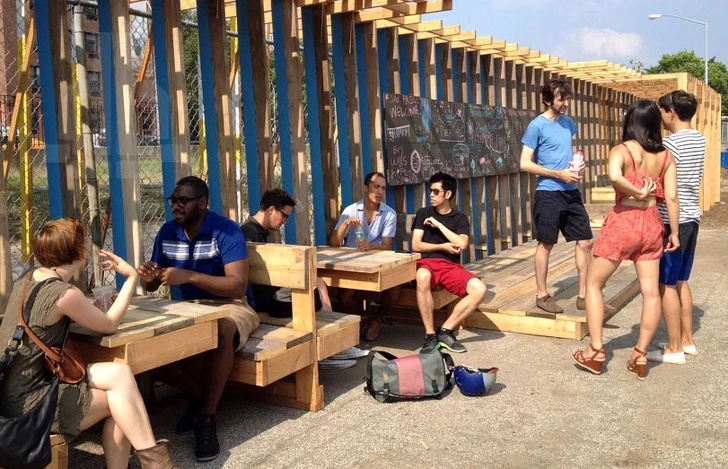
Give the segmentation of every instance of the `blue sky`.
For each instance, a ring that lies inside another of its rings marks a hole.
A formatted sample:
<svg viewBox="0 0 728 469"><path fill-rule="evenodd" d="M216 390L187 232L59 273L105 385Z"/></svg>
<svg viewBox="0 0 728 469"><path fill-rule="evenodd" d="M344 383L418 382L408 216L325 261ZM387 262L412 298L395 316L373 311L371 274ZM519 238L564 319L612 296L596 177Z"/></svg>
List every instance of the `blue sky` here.
<svg viewBox="0 0 728 469"><path fill-rule="evenodd" d="M618 64L627 65L631 59L639 60L647 67L655 65L664 54L692 49L700 58L704 57L705 43L705 27L701 25L674 18L665 17L649 21L648 15L654 13L671 14L708 22L708 55L728 65L728 0L573 0L453 0L452 11L424 15L422 20L442 19L445 26L460 25L463 31L476 30L479 36L493 36L494 41L501 39L573 62L605 59Z"/></svg>

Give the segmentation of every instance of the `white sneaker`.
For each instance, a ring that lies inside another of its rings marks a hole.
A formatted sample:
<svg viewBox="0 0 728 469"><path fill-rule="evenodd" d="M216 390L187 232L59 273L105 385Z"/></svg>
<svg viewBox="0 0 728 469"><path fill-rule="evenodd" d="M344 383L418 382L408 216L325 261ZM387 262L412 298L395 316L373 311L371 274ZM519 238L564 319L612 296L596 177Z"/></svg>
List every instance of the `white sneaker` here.
<svg viewBox="0 0 728 469"><path fill-rule="evenodd" d="M683 346L683 352L688 355L697 355L697 350L695 344L690 344L692 345ZM659 343L658 344L658 348L662 350L666 349L669 343L665 342L661 342Z"/></svg>
<svg viewBox="0 0 728 469"><path fill-rule="evenodd" d="M323 369L344 369L353 367L357 364L356 360L337 360L329 358L319 361L319 367Z"/></svg>
<svg viewBox="0 0 728 469"><path fill-rule="evenodd" d="M664 350L655 350L647 353L647 359L649 361L662 363L679 364L686 364L685 356L684 352L669 353L665 353Z"/></svg>
<svg viewBox="0 0 728 469"><path fill-rule="evenodd" d="M369 352L370 351L366 350L360 349L356 347L351 347L331 356L330 359L339 360L346 360L360 358L368 356Z"/></svg>

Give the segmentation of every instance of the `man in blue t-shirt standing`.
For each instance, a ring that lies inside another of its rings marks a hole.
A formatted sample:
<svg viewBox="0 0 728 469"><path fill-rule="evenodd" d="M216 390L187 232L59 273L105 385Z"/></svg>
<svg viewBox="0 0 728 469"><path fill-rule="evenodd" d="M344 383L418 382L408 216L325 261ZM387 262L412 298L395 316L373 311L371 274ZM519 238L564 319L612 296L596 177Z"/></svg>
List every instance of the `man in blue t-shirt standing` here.
<svg viewBox="0 0 728 469"><path fill-rule="evenodd" d="M208 210L209 188L202 179L190 175L178 181L171 196L167 200L172 208L174 219L167 222L161 227L155 241L151 260L140 265L138 269L143 287L148 291L155 291L162 285L169 286L172 298L179 300L201 300L208 303L225 303L230 311L229 316L218 320L218 347L205 354L200 375L179 384L187 384L193 394L199 394L200 401L192 401L185 416L178 422L176 429L178 434L195 433L195 455L198 461L214 460L219 455L219 444L216 432L217 408L232 369L235 352L241 349L259 323L258 314L247 304L248 276L248 254L244 236L236 222ZM183 371L191 369L186 364Z"/></svg>
<svg viewBox="0 0 728 469"><path fill-rule="evenodd" d="M542 101L548 108L530 123L522 139L523 148L521 153L520 166L522 171L537 175L537 183L533 213L533 218L538 244L535 257L535 275L537 287L536 307L552 314L563 313L562 309L550 295L547 288L547 280L549 256L561 230L567 241L576 240L575 259L579 282L579 291L576 303L578 309L585 310L586 277L593 241L589 218L576 183L582 178L585 166L583 162L574 171L570 170L570 163L573 157L572 140L577 131L575 123L566 114L573 89L565 79L550 79L541 90Z"/></svg>

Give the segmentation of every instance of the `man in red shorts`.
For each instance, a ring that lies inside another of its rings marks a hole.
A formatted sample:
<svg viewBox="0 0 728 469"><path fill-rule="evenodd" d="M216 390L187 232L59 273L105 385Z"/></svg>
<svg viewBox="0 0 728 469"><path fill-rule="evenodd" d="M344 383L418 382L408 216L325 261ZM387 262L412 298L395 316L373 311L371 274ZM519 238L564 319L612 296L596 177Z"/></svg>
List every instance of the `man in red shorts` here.
<svg viewBox="0 0 728 469"><path fill-rule="evenodd" d="M456 339L453 331L475 310L486 294L487 289L484 283L460 264L460 252L469 246L470 223L466 216L451 206L456 193L456 180L448 174L436 173L430 179L430 206L419 209L413 224L412 245L414 251L421 253L421 258L417 263L416 279L418 308L425 328L425 336L422 352L443 347L453 352L462 353L468 350ZM436 332L433 317L434 303L431 289L440 285L461 298L444 324Z"/></svg>

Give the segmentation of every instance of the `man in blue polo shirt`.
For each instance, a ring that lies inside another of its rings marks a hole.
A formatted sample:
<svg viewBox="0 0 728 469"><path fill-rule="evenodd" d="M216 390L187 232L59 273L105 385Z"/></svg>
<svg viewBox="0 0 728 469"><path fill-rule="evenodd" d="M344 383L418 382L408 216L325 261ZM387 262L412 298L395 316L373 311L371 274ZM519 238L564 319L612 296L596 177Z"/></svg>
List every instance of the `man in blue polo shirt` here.
<svg viewBox="0 0 728 469"><path fill-rule="evenodd" d="M343 246L356 248L360 251L379 250L391 250L396 230L397 216L395 211L383 202L386 188L386 181L384 175L379 172L373 172L366 175L363 188L364 198L346 207L343 211L334 229L329 241L330 246L335 247ZM382 322L382 315L396 305L401 291L401 287L394 287L382 292L380 308L376 313L372 312L364 338L369 341L377 340ZM355 308L354 298L356 290L340 289L339 300L345 312L353 312ZM357 238L357 230L364 235Z"/></svg>
<svg viewBox="0 0 728 469"><path fill-rule="evenodd" d="M218 320L218 347L205 354L200 377L199 390L201 401L192 403L187 413L177 424L177 433L195 433L195 450L198 461L210 461L219 455L219 445L216 432L217 408L232 369L235 352L242 348L250 335L259 325L257 313L247 304L248 278L248 255L244 237L237 224L231 220L208 210L209 189L204 181L191 175L178 181L172 194L167 200L172 208L174 219L165 223L156 237L151 260L140 265L138 269L143 286L148 291L156 291L160 285L169 286L172 298L179 300L202 300L206 302L224 302L230 308L230 316Z"/></svg>

